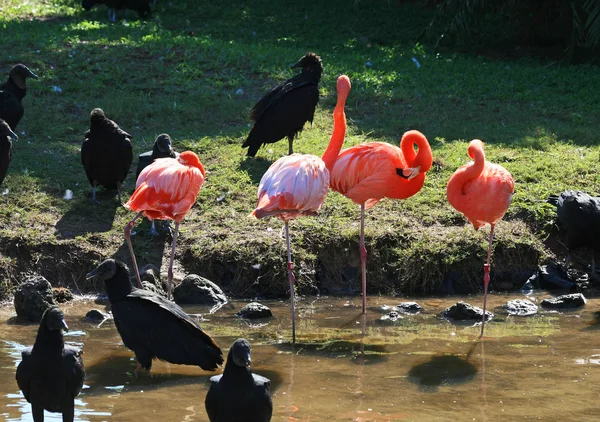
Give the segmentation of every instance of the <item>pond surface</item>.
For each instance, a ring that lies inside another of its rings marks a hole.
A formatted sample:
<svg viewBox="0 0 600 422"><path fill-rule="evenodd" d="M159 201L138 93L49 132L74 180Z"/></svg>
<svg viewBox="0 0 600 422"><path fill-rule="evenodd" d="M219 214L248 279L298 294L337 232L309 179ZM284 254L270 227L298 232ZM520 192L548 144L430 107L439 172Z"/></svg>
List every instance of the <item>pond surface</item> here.
<svg viewBox="0 0 600 422"><path fill-rule="evenodd" d="M513 420L582 421L600 420L600 320L596 318L600 299L590 299L585 309L561 314L544 312L539 316L522 318L496 314L496 318L486 326L486 338L478 339L480 327L459 326L437 319L435 315L460 298L421 299L422 313L404 317L397 326L382 326L377 320L383 313L379 306L399 304L401 298L369 297L369 310L365 322L360 316L361 298L305 298L298 304L297 345L292 349L290 311L288 302L263 301L276 315L272 320L254 325L232 316L245 303L235 302L210 315L205 307L184 307L189 314L205 314L202 326L218 343L226 354L231 343L238 337L246 337L252 344L253 371L271 379L274 405L273 421L502 421ZM105 309L91 300L80 299L61 306L71 330L66 337L67 342L83 345L87 376L84 389L76 401L76 421L207 421L204 400L212 373L193 367L155 361L151 373L142 372L137 380L133 374L136 365L132 352L124 347L113 323L109 321L99 327L82 319L91 308ZM9 421L32 421L30 405L25 401L14 379L22 348L33 343L38 325L13 324L14 309L8 305L0 308L0 418ZM523 297L492 295L490 299L491 310L510 299ZM59 414L46 413L46 421L61 421ZM480 307L481 297L472 297L469 302Z"/></svg>

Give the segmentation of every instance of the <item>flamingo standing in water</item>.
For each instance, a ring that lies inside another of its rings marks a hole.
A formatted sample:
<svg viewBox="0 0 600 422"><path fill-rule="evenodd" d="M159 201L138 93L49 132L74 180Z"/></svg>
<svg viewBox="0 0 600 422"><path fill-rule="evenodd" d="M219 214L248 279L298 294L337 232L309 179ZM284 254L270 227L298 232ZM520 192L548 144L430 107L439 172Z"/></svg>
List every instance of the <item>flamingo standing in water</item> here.
<svg viewBox="0 0 600 422"><path fill-rule="evenodd" d="M272 164L261 179L258 191L258 202L256 208L250 215L260 219L264 217L275 216L284 221L286 237L287 253L287 265L292 311L292 337L295 344L295 303L293 265L292 267L289 231L289 220L306 215L316 215L322 204L329 189L330 175L325 163L334 161L341 149L344 140L346 129L346 122L344 110L345 103L351 87L350 81L347 76L343 75L337 79L337 90L338 94L337 103L333 113L334 119L334 127L330 142L322 158L313 155L303 154L293 154L281 158Z"/></svg>
<svg viewBox="0 0 600 422"><path fill-rule="evenodd" d="M366 259L367 253L364 242L364 218L365 210L370 208L383 198L405 199L414 195L422 188L425 178L425 173L432 167L432 154L430 146L425 136L416 130L412 130L405 133L402 137L399 148L390 144L381 142L373 142L357 145L343 150L334 161L326 162L331 174L330 184L332 189L344 195L360 206L361 213L360 251L362 275L362 302L363 316L366 312ZM419 149L415 152L414 146Z"/></svg>
<svg viewBox="0 0 600 422"><path fill-rule="evenodd" d="M484 298L482 324L480 336L483 336L486 317L487 292L490 279L490 263L494 228L496 224L505 214L510 204L514 190L514 181L512 175L503 167L485 160L484 145L481 140L475 139L469 144L468 151L469 155L474 161L467 164L457 169L450 179L447 185L447 198L451 205L468 219L476 231L486 223L491 225L487 257L487 262L484 266Z"/></svg>
<svg viewBox="0 0 600 422"><path fill-rule="evenodd" d="M180 223L195 202L196 198L205 179L205 170L197 155L190 151L185 151L177 158L165 158L157 159L151 164L143 169L137 180L136 189L124 207L138 213L125 227L125 235L129 248L138 283L138 288L142 288L140 275L132 245L130 235L136 219L143 214L151 220L174 220L175 222L168 275L168 286L167 299L171 298L171 286L173 275L173 266L175 249Z"/></svg>

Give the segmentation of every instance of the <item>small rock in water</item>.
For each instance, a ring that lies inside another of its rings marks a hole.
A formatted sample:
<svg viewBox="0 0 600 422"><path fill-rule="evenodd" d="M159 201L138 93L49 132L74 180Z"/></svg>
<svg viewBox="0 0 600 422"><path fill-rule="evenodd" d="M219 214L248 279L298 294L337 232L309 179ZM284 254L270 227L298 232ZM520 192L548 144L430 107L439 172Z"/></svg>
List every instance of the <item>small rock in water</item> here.
<svg viewBox="0 0 600 422"><path fill-rule="evenodd" d="M90 322L98 323L110 318L110 315L107 314L101 311L96 309L91 309L93 310L88 311L85 316L85 320L89 321Z"/></svg>
<svg viewBox="0 0 600 422"><path fill-rule="evenodd" d="M458 321L482 320L483 314L483 309L476 307L464 302L457 302L457 303L443 311L440 315L443 318ZM494 315L490 312L486 310L486 316L485 320L487 321L493 318Z"/></svg>
<svg viewBox="0 0 600 422"><path fill-rule="evenodd" d="M194 274L190 274L183 279L182 283L177 286L173 291L173 298L177 304L190 304L213 305L221 305L227 303L227 299L220 287L213 282L203 277Z"/></svg>
<svg viewBox="0 0 600 422"><path fill-rule="evenodd" d="M51 284L43 276L29 276L16 290L14 296L14 304L17 316L21 319L33 322L40 322L44 311L51 306L57 304L54 298Z"/></svg>
<svg viewBox="0 0 600 422"><path fill-rule="evenodd" d="M265 318L273 316L272 311L266 306L257 302L251 302L246 305L239 311L235 315L242 318L250 319Z"/></svg>
<svg viewBox="0 0 600 422"><path fill-rule="evenodd" d="M53 293L53 296L56 302L61 303L65 303L72 300L73 299L73 295L71 291L67 288L63 287L57 287L52 289Z"/></svg>
<svg viewBox="0 0 600 422"><path fill-rule="evenodd" d="M398 322L403 319L399 312L393 311L392 311L387 314L382 316L380 319L376 320L378 323L383 324L393 324Z"/></svg>
<svg viewBox="0 0 600 422"><path fill-rule="evenodd" d="M415 314L419 313L422 309L420 305L415 302L402 302L394 307L396 311L405 314Z"/></svg>
<svg viewBox="0 0 600 422"><path fill-rule="evenodd" d="M561 309L574 309L579 308L585 306L586 302L586 298L580 293L571 294L563 295L549 299L545 299L541 301L541 306L546 309L560 310Z"/></svg>
<svg viewBox="0 0 600 422"><path fill-rule="evenodd" d="M511 300L501 307L506 310L509 315L520 316L526 316L535 315L538 311L538 306L529 300L515 299L516 300Z"/></svg>

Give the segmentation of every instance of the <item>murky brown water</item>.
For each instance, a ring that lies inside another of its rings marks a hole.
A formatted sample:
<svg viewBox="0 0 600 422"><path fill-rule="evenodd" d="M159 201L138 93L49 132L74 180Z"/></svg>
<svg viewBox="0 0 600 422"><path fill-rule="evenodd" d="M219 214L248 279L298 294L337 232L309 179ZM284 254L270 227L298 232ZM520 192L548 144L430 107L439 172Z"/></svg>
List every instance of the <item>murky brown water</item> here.
<svg viewBox="0 0 600 422"><path fill-rule="evenodd" d="M600 310L600 299L589 300L585 309L563 314L547 313L531 318L499 316L486 327L487 335L483 342L478 339L479 327L455 326L434 316L458 299L425 299L418 302L426 309L420 315L406 316L398 326L382 326L376 321L382 314L377 307L383 304L394 305L401 301L396 298L374 297L369 299L370 308L364 329L360 315L360 298L308 298L300 303L297 327L298 344L293 350L290 344L290 312L287 302L266 302L277 317L266 325L251 325L233 316L240 303L222 309L200 324L217 340L226 353L231 342L240 336L249 339L253 346L253 371L271 378L274 404L274 421L506 421L513 420L582 421L600 420L600 322L594 313ZM71 330L66 341L83 345L87 376L84 389L76 401L76 421L207 421L204 400L211 374L196 367L173 365L155 361L151 375L143 372L137 380L132 373L136 366L132 353L124 347L112 322L97 327L81 319L90 308L103 308L91 301L80 300L62 306ZM33 343L38 325L16 325L8 320L15 314L11 305L0 309L0 417L7 421L31 421L30 407L18 389L14 378L22 347ZM517 297L491 296L492 307ZM186 307L188 313L205 313L208 308ZM46 420L61 421L59 415L46 413ZM469 302L480 305L478 296Z"/></svg>

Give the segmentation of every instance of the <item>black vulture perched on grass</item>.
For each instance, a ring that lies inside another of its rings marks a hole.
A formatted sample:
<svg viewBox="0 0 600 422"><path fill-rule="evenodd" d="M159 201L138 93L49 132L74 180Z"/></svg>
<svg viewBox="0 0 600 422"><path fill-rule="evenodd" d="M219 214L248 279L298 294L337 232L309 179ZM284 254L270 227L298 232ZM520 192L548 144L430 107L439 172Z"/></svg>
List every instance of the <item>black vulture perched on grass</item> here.
<svg viewBox="0 0 600 422"><path fill-rule="evenodd" d="M251 111L250 117L255 122L247 138L242 147L248 147L247 155L254 157L261 146L268 143L273 143L287 137L289 142L289 154L293 153L293 141L296 136L303 128L304 124L309 120L312 124L316 106L319 100L319 91L318 86L323 69L321 58L314 53L309 52L290 68L302 67L302 72L274 87L257 103Z"/></svg>
<svg viewBox="0 0 600 422"><path fill-rule="evenodd" d="M11 137L14 141L18 139L18 136L13 132L9 126L4 120L0 119L0 185L1 185L7 173L10 162L12 158L12 142Z"/></svg>
<svg viewBox="0 0 600 422"><path fill-rule="evenodd" d="M106 291L111 305L115 324L125 346L135 352L138 365L135 372L137 376L142 367L150 371L154 357L175 364L197 365L206 370L214 370L223 363L223 356L219 347L208 334L176 304L152 292L132 286L128 268L123 262L107 259L94 270L88 274L86 278L96 278L105 282Z"/></svg>
<svg viewBox="0 0 600 422"><path fill-rule="evenodd" d="M32 72L29 68L22 64L17 64L10 69L8 80L0 86L0 118L6 121L13 131L16 130L16 126L24 115L24 108L22 104L22 100L26 95L27 90L26 79L30 77L38 79L37 75Z"/></svg>
<svg viewBox="0 0 600 422"><path fill-rule="evenodd" d="M576 249L581 248L590 248L594 253L600 251L600 198L591 196L581 191L567 190L558 195L549 197L548 202L557 207L557 218L561 232L564 234L569 252L564 267L568 267L571 252ZM594 256L592 253L592 265L591 269L592 277L598 279L595 269L595 263Z"/></svg>
<svg viewBox="0 0 600 422"><path fill-rule="evenodd" d="M119 202L121 202L121 186L130 168L133 158L133 149L131 141L131 135L124 131L113 121L107 118L101 108L95 108L91 113L91 120L90 129L85 132L85 138L81 150L81 158L88 179L93 189L92 200L96 202L96 186L101 185L108 189L117 189Z"/></svg>
<svg viewBox="0 0 600 422"><path fill-rule="evenodd" d="M251 360L250 351L251 347L248 341L244 339L238 339L232 345L229 351L225 368L223 374L211 377L211 385L205 400L205 406L210 422L267 422L271 420L273 407L270 389L270 379L252 373L250 368Z"/></svg>
<svg viewBox="0 0 600 422"><path fill-rule="evenodd" d="M63 313L57 306L47 308L43 315L35 342L32 348L22 352L22 360L18 366L16 373L16 380L27 401L31 403L33 418L35 422L42 422L44 418L44 410L61 413L63 422L72 422L74 418L74 400L81 391L85 377L85 373L80 349L65 345L62 330L68 330Z"/></svg>
<svg viewBox="0 0 600 422"><path fill-rule="evenodd" d="M155 160L159 158L177 158L180 154L172 149L172 138L167 134L160 134L155 140L152 151L148 151L138 155L138 164L136 174L136 182L141 171ZM155 225L155 221L153 219L150 234L153 235L158 235Z"/></svg>
<svg viewBox="0 0 600 422"><path fill-rule="evenodd" d="M112 22L116 22L116 10L129 9L137 12L140 18L145 19L150 18L151 16L150 0L82 0L82 7L89 12L94 5L103 4L108 7L108 17Z"/></svg>

